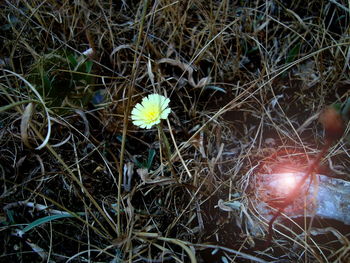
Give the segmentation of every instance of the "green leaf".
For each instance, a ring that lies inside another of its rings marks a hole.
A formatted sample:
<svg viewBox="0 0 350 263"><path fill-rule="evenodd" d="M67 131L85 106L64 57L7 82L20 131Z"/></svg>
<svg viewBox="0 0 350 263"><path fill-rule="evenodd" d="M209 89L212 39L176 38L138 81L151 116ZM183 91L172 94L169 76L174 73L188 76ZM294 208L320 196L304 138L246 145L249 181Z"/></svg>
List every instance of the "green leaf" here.
<svg viewBox="0 0 350 263"><path fill-rule="evenodd" d="M341 112L342 104L340 103L334 103L330 106L333 108L339 113Z"/></svg>
<svg viewBox="0 0 350 263"><path fill-rule="evenodd" d="M135 158L134 157L134 162L138 168L142 168L145 166Z"/></svg>
<svg viewBox="0 0 350 263"><path fill-rule="evenodd" d="M299 43L295 45L289 52L286 59L286 63L290 63L294 61L297 56L298 56L300 51L301 43Z"/></svg>
<svg viewBox="0 0 350 263"><path fill-rule="evenodd" d="M14 211L10 210L6 210L7 218L9 219L9 223L11 224L15 224L14 215Z"/></svg>
<svg viewBox="0 0 350 263"><path fill-rule="evenodd" d="M149 149L147 162L146 167L149 170L151 168L154 158L156 154L156 151L153 149Z"/></svg>
<svg viewBox="0 0 350 263"><path fill-rule="evenodd" d="M350 108L350 99L349 97L345 103L344 103L342 108L341 113L345 118L349 118Z"/></svg>
<svg viewBox="0 0 350 263"><path fill-rule="evenodd" d="M72 54L68 55L67 57L71 64L72 68L75 68L78 64L78 63L74 55Z"/></svg>
<svg viewBox="0 0 350 263"><path fill-rule="evenodd" d="M92 61L86 61L85 64L85 70L86 68L85 72L87 73L90 73L92 69L93 63Z"/></svg>
<svg viewBox="0 0 350 263"><path fill-rule="evenodd" d="M48 72L45 72L42 77L43 83L43 88L46 93L48 93L49 93L52 87L51 86L51 82L49 77L47 73ZM52 80L54 81L54 76ZM48 94L44 94L46 95Z"/></svg>
<svg viewBox="0 0 350 263"><path fill-rule="evenodd" d="M71 214L59 214L57 215L52 215L41 218L34 221L27 226L22 230L22 233L25 233L34 228L40 225L53 220L64 218L77 217L77 215ZM78 215L82 215L85 213L78 213Z"/></svg>

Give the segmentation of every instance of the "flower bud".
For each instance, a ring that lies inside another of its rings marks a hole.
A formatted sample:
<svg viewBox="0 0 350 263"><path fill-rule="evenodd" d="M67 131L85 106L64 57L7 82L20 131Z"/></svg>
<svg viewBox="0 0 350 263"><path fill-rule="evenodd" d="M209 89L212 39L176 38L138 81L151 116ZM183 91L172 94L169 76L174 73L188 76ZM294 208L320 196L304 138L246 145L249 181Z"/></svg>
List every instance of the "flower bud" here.
<svg viewBox="0 0 350 263"><path fill-rule="evenodd" d="M330 106L326 108L325 108L323 112L321 114L319 118L320 123L322 124L325 130L325 139L331 142L337 140L341 138L344 132L345 128L344 120L342 119L341 115L337 110Z"/></svg>

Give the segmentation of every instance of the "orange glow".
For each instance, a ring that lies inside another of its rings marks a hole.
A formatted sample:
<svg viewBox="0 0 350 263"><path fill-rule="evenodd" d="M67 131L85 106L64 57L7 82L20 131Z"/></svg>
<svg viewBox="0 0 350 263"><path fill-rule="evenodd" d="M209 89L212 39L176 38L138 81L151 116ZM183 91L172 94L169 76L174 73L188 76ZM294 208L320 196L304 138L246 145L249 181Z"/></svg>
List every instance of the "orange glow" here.
<svg viewBox="0 0 350 263"><path fill-rule="evenodd" d="M261 189L262 199L269 203L269 205L276 207L283 198L287 198L290 193L297 187L300 181L303 177L305 171L308 164L308 159L305 153L299 152L291 148L292 149L284 149L280 151L276 152L269 157L264 160L264 162L260 168L260 174L264 176L261 177L261 183L263 187Z"/></svg>

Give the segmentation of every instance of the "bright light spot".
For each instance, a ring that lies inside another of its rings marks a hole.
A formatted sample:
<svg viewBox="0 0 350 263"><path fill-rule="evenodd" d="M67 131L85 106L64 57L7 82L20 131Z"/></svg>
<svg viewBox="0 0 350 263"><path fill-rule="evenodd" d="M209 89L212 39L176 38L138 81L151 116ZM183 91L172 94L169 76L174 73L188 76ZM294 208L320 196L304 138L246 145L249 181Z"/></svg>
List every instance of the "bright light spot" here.
<svg viewBox="0 0 350 263"><path fill-rule="evenodd" d="M279 182L277 186L278 187L278 191L282 191L286 193L287 193L294 189L297 184L297 179L294 173L284 173L279 175L281 176L280 177L278 181Z"/></svg>

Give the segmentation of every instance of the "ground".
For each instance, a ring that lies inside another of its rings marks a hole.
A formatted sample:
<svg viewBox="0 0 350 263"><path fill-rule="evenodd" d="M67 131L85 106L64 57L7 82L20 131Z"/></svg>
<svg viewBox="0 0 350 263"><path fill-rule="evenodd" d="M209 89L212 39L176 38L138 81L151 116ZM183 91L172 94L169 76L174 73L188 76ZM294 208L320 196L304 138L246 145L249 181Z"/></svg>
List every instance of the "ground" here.
<svg viewBox="0 0 350 263"><path fill-rule="evenodd" d="M349 226L334 221L305 217L289 220L281 215L269 242L268 220L255 209L257 184L261 173L267 174L279 166L294 166L305 170L325 144L325 130L318 120L325 108L333 107L346 128L341 137L336 139L321 159L316 172L349 181L350 153L346 110L349 106L349 29L349 3L343 0L317 1L228 1L206 0L178 1L173 0L115 1L100 0L90 1L3 1L0 7L0 175L0 222L1 262L345 262L349 259ZM160 94L170 100L171 113L158 124L147 130L133 124L131 110L149 94Z"/></svg>

